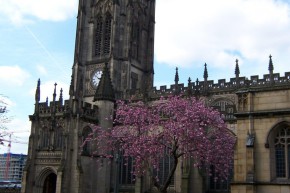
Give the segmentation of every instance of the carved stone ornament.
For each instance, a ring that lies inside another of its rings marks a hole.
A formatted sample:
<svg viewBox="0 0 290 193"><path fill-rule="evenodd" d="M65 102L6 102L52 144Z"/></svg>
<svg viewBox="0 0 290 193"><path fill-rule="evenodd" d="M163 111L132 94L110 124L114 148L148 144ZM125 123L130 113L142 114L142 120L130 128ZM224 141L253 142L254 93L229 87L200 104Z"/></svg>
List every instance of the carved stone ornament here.
<svg viewBox="0 0 290 193"><path fill-rule="evenodd" d="M51 126L50 121L47 119L41 119L39 123L40 124L40 128L49 127Z"/></svg>
<svg viewBox="0 0 290 193"><path fill-rule="evenodd" d="M104 11L107 12L112 12L113 10L112 9L113 5L112 7L112 1L111 0L107 0L104 5Z"/></svg>
<svg viewBox="0 0 290 193"><path fill-rule="evenodd" d="M112 13L113 11L113 7L112 0L98 0L95 4L95 17L99 15L100 14L104 14L108 12Z"/></svg>
<svg viewBox="0 0 290 193"><path fill-rule="evenodd" d="M236 100L236 95L234 94L228 94L224 95L214 95L209 98L208 97L207 104L211 105L210 106L218 100L229 101L234 104L236 104L237 98Z"/></svg>
<svg viewBox="0 0 290 193"><path fill-rule="evenodd" d="M65 128L65 122L63 118L61 118L57 119L57 121L56 126L59 127Z"/></svg>

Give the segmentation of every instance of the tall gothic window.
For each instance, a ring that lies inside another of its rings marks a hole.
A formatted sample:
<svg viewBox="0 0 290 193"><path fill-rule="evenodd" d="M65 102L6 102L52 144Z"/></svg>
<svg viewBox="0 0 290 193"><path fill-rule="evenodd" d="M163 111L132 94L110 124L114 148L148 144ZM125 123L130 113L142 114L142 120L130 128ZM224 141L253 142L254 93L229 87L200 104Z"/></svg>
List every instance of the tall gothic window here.
<svg viewBox="0 0 290 193"><path fill-rule="evenodd" d="M169 175L170 172L173 167L174 163L174 159L172 158L170 154L170 150L169 148L165 148L164 152L164 156L160 158L159 165L159 170L155 171L156 176L157 174L158 179L161 184L164 184ZM170 183L170 185L173 186L174 184L174 175Z"/></svg>
<svg viewBox="0 0 290 193"><path fill-rule="evenodd" d="M208 188L208 192L213 193L229 193L230 191L230 184L233 174L233 170L230 171L230 174L227 179L223 179L219 178L213 166L211 166L211 174L208 178L208 182L209 184ZM233 169L233 166L232 167Z"/></svg>
<svg viewBox="0 0 290 193"><path fill-rule="evenodd" d="M43 127L40 134L40 148L48 148L49 146L49 141L50 137L49 130L47 127Z"/></svg>
<svg viewBox="0 0 290 193"><path fill-rule="evenodd" d="M138 24L136 27L136 58L139 59L140 44L140 28Z"/></svg>
<svg viewBox="0 0 290 193"><path fill-rule="evenodd" d="M103 43L104 55L108 55L110 53L111 39L111 28L112 18L110 14L107 14L105 20L105 30Z"/></svg>
<svg viewBox="0 0 290 193"><path fill-rule="evenodd" d="M138 74L137 74L133 72L131 74L131 89L137 89L138 78Z"/></svg>
<svg viewBox="0 0 290 193"><path fill-rule="evenodd" d="M92 142L88 141L88 139L91 135L92 133L92 129L90 127L86 127L83 129L82 136L82 153L80 153L84 156L90 156L92 153L91 143Z"/></svg>
<svg viewBox="0 0 290 193"><path fill-rule="evenodd" d="M140 50L140 27L138 22L134 22L132 25L131 36L131 54L134 58L138 59Z"/></svg>
<svg viewBox="0 0 290 193"><path fill-rule="evenodd" d="M102 16L98 16L97 19L96 27L95 32L95 54L96 56L100 56L101 54L102 37L103 35L103 20Z"/></svg>
<svg viewBox="0 0 290 193"><path fill-rule="evenodd" d="M133 159L131 158L126 159L122 156L121 156L119 164L119 180L120 184L125 185L133 185L135 181L134 182L133 169Z"/></svg>
<svg viewBox="0 0 290 193"><path fill-rule="evenodd" d="M278 131L276 136L274 140L275 156L275 161L276 177L279 178L285 178L289 179L290 177L290 127L283 127Z"/></svg>
<svg viewBox="0 0 290 193"><path fill-rule="evenodd" d="M95 35L95 56L99 57L104 55L108 55L110 54L111 44L111 40L112 22L112 17L108 12L105 17L104 19L100 14L97 18L96 22Z"/></svg>
<svg viewBox="0 0 290 193"><path fill-rule="evenodd" d="M55 135L54 144L56 149L60 149L62 148L63 138L63 131L62 133L63 129L60 127L58 127L55 131Z"/></svg>

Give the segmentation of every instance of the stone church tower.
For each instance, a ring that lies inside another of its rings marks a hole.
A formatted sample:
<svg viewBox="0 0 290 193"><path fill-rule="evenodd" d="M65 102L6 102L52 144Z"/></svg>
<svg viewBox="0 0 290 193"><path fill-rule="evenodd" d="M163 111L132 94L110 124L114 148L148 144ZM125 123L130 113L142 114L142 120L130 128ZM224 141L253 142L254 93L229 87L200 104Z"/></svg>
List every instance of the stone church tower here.
<svg viewBox="0 0 290 193"><path fill-rule="evenodd" d="M35 95L35 112L30 117L32 124L29 142L28 159L22 182L22 193L107 193L112 192L115 182L116 174L112 168L116 168L113 163L98 162L92 158L93 144L82 144L92 131L92 124L97 124L105 128L112 127L112 122L106 119L112 114L115 99L122 98L129 94L131 89L144 92L153 86L154 27L155 23L155 0L79 0L74 61L72 71L72 78L69 92L70 96L69 100L63 100L61 88L57 101L57 84L55 84L52 101L40 102L40 96L41 88L39 79Z"/></svg>
<svg viewBox="0 0 290 193"><path fill-rule="evenodd" d="M125 99L144 100L152 101L175 94L194 96L204 101L206 105L217 109L221 112L230 132L238 139L235 148L232 176L224 181L215 179L215 174L208 176L201 170L193 168L190 160L184 160L178 166L169 193L290 193L290 71L282 75L274 72L274 64L270 55L267 74L260 78L256 75L250 75L249 78L240 75L238 60L236 59L234 77L227 81L221 78L217 83L208 79L209 73L205 64L203 76L203 80L192 82L189 77L187 85L179 82L178 68L175 74L174 83L168 88L162 85L159 90L153 87L154 27L155 23L155 0L80 0L78 13L74 62L68 100L63 100L62 91L57 96L57 84L55 84L52 101L40 102L41 84L38 80L35 96L35 109L33 114L29 117L32 123L29 144L27 163L23 176L21 193L145 193L153 193L150 181L145 177L134 181L132 174L132 162L128 161L126 166L121 158L109 161L99 159L98 155L92 154L95 149L94 144L84 142L93 130L93 125L99 125L103 128L112 127L112 121L108 120L114 109L116 99ZM160 176L166 176L170 170L170 160L166 159L160 161L161 165Z"/></svg>

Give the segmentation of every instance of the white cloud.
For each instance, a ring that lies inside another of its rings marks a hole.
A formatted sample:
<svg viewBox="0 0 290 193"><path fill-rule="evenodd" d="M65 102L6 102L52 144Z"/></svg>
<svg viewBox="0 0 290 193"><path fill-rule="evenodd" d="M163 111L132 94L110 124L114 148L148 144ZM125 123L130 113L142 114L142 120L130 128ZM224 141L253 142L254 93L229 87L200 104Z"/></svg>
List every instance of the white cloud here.
<svg viewBox="0 0 290 193"><path fill-rule="evenodd" d="M30 74L18 66L0 66L0 85L2 84L5 86L10 86L8 87L15 86L22 86L25 82L30 76Z"/></svg>
<svg viewBox="0 0 290 193"><path fill-rule="evenodd" d="M289 54L290 44L290 5L282 1L268 0L253 0L249 1L239 0L222 0L218 1L210 0L180 0L177 2L174 0L158 0L156 3L156 21L155 52L157 62L177 66L175 65L186 67L194 65L203 65L205 61L211 66L222 67L227 68L234 65L237 57L243 64L253 60L259 65L267 65L268 57L269 53L273 55L274 62L280 60L280 69L286 67L286 61L281 61L282 57Z"/></svg>
<svg viewBox="0 0 290 193"><path fill-rule="evenodd" d="M42 75L47 75L47 70L44 66L40 65L37 65L36 68L39 74L40 73Z"/></svg>
<svg viewBox="0 0 290 193"><path fill-rule="evenodd" d="M56 91L57 97L56 95L56 100L59 100L60 92L61 87L63 90L63 99L65 100L69 99L69 85L64 83L60 81L47 81L43 83L41 81L40 89L40 93L41 97L40 100L41 102L45 102L47 97L48 97L48 100L51 101L53 100L54 86L55 83L57 83ZM31 90L30 93L31 96L34 96L35 92L35 88Z"/></svg>
<svg viewBox="0 0 290 193"><path fill-rule="evenodd" d="M77 0L21 0L0 0L0 14L9 18L9 20L15 24L20 24L24 22L30 21L33 17L38 19L43 20L57 21L64 20L75 15L77 8Z"/></svg>

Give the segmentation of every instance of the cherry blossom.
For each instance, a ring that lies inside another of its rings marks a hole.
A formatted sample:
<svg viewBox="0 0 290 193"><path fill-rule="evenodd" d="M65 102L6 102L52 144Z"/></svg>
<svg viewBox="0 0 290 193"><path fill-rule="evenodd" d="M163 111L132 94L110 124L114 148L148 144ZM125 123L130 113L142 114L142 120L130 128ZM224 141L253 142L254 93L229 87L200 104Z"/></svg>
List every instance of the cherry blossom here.
<svg viewBox="0 0 290 193"><path fill-rule="evenodd" d="M234 135L228 130L224 121L223 121L219 112L209 107L206 107L203 102L193 98L183 98L179 96L173 96L168 98L161 98L160 100L147 103L140 102L132 103L126 103L122 101L117 102L117 108L115 113L114 126L110 128L95 127L95 138L92 138L98 147L95 153L104 158L113 158L114 152L122 152L122 156L126 159L133 158L134 175L138 177L145 175L150 175L153 183L161 193L166 193L172 179L174 175L179 162L186 159L195 162L191 165L204 169L210 173L209 167L215 168L215 173L218 173L220 178L227 177L232 164L235 139ZM173 166L165 182L162 185L152 171L158 170L160 158L163 156L166 149L173 161Z"/></svg>

